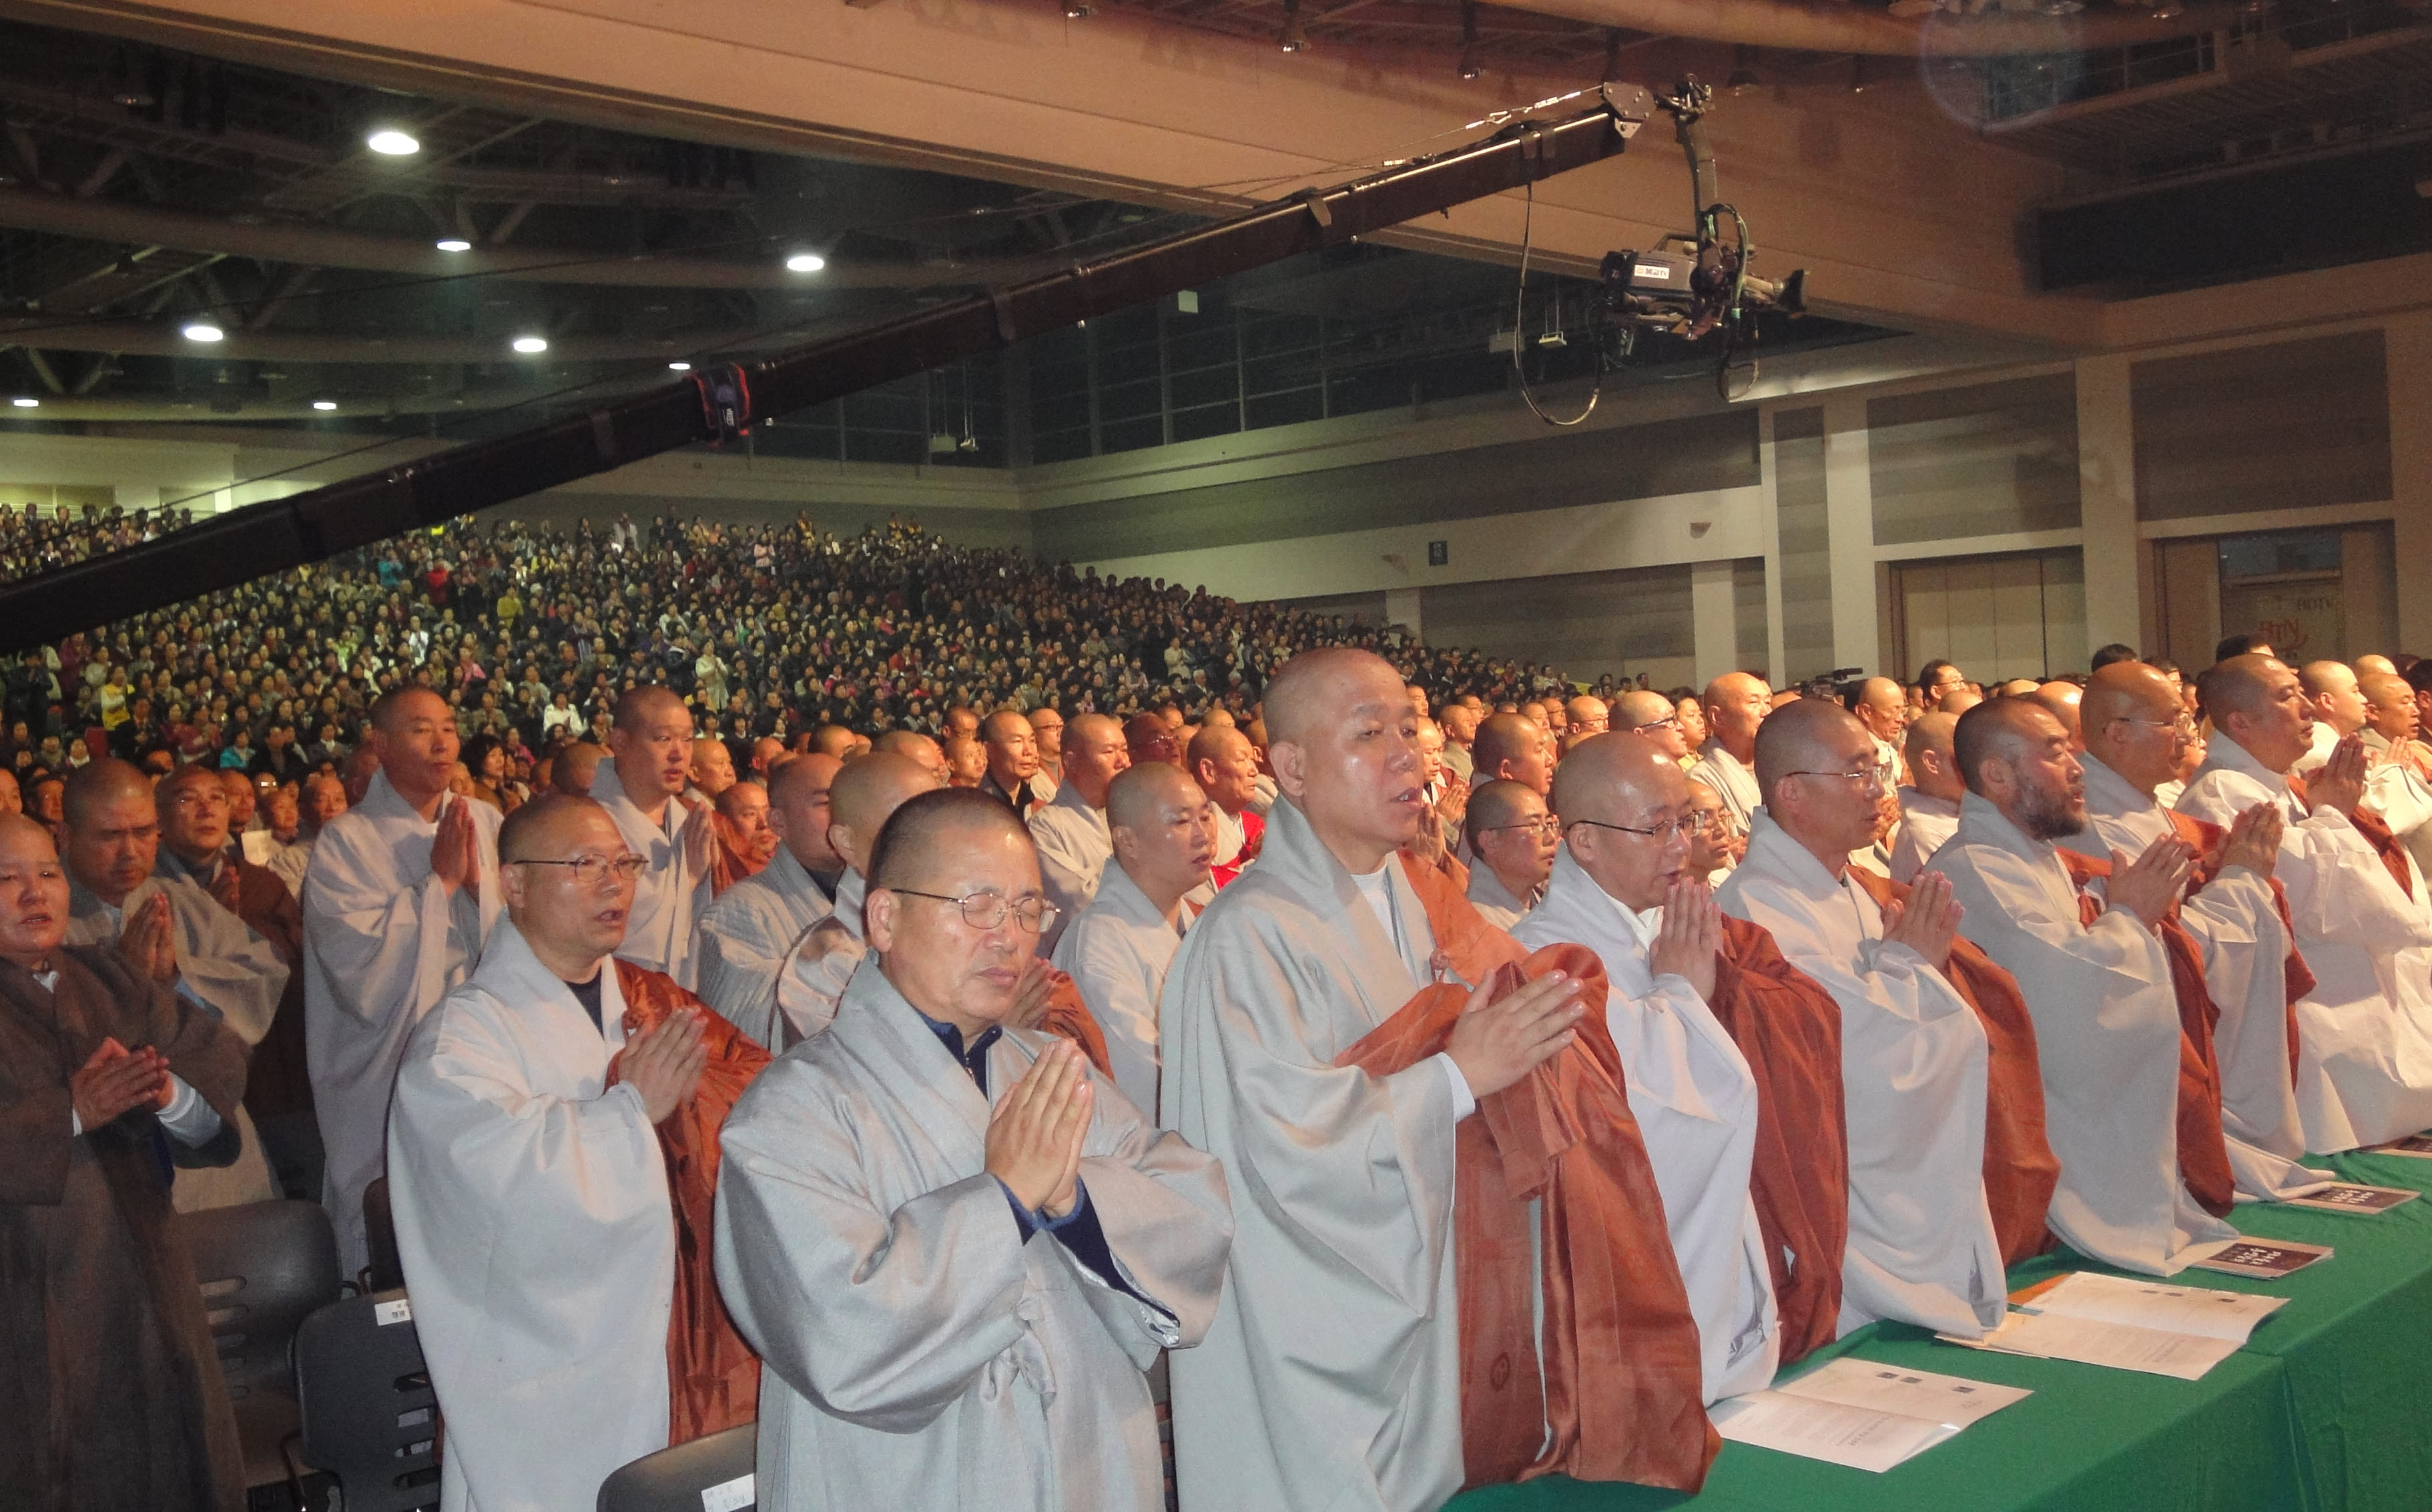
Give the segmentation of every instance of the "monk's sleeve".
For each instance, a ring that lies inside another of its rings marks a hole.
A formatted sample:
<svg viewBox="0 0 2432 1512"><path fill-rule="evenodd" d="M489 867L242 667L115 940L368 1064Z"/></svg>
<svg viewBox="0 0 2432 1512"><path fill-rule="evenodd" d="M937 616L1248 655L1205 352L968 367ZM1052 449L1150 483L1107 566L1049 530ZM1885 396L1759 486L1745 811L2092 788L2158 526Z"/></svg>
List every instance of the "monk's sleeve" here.
<svg viewBox="0 0 2432 1512"><path fill-rule="evenodd" d="M823 1409L846 1420L884 1432L915 1433L929 1425L1026 1333L1023 1246L1001 1184L985 1171L889 1208L873 1189L852 1134L852 1114L816 1084L819 1072L788 1059L772 1066L725 1129L717 1217L717 1269L720 1291L739 1329L779 1376Z"/></svg>
<svg viewBox="0 0 2432 1512"><path fill-rule="evenodd" d="M368 1025L384 1022L396 1014L429 1007L445 988L451 918L451 896L437 875L425 867L418 879L395 891L386 886L397 864L388 857L361 853L353 842L375 837L335 828L321 836L309 872L304 913L305 938L323 965L335 1007Z"/></svg>
<svg viewBox="0 0 2432 1512"><path fill-rule="evenodd" d="M0 1204L54 1205L62 1200L71 1161L73 1100L67 1075L75 1067L65 1065L55 1038L33 1032L27 1019L0 1011Z"/></svg>
<svg viewBox="0 0 2432 1512"><path fill-rule="evenodd" d="M2339 812L2326 807L2286 828L2273 874L2282 882L2296 932L2303 937L2378 950L2392 950L2432 943L2432 923L2390 877L2372 843ZM2231 781L2232 774L2215 773L2190 786L2178 807L2197 817L2227 828L2242 807L2271 797L2258 783Z"/></svg>
<svg viewBox="0 0 2432 1512"><path fill-rule="evenodd" d="M1129 1293L1108 1285L1084 1264L1074 1268L1084 1280L1084 1295L1114 1338L1143 1370L1153 1364L1158 1349L1189 1347L1204 1337L1216 1311L1233 1229L1228 1190L1222 1162L1190 1146L1177 1134L1158 1130L1104 1075L1093 1075L1095 1103L1079 1171L1113 1263Z"/></svg>

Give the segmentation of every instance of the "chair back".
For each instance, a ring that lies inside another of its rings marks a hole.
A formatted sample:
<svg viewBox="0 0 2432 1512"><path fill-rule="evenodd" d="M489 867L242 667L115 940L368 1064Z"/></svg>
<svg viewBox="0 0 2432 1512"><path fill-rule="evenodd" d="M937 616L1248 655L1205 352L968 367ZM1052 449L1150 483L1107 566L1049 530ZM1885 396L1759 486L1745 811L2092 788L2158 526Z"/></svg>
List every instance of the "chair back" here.
<svg viewBox="0 0 2432 1512"><path fill-rule="evenodd" d="M340 1296L341 1284L333 1231L322 1207L307 1201L274 1201L177 1215L176 1221L200 1283L212 1336L231 1399L240 1401L255 1391L292 1397L295 1388L290 1349L298 1328L311 1313Z"/></svg>
<svg viewBox="0 0 2432 1512"><path fill-rule="evenodd" d="M646 1455L614 1471L600 1487L596 1512L752 1512L757 1506L755 1487L756 1424L745 1424Z"/></svg>
<svg viewBox="0 0 2432 1512"><path fill-rule="evenodd" d="M382 1291L402 1288L405 1285L390 1201L388 1180L383 1174L367 1184L363 1201L368 1259L363 1287L364 1291Z"/></svg>
<svg viewBox="0 0 2432 1512"><path fill-rule="evenodd" d="M440 1504L437 1405L405 1292L393 1290L334 1302L313 1313L297 1332L295 1353L301 1414L300 1454L305 1463L339 1480L347 1512L420 1512Z"/></svg>

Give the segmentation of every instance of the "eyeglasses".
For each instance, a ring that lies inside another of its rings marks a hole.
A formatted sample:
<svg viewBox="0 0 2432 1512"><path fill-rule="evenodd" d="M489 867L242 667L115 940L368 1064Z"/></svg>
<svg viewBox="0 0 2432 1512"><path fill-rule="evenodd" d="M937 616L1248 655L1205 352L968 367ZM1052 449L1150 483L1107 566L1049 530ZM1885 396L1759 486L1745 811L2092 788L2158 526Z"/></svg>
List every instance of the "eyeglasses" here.
<svg viewBox="0 0 2432 1512"><path fill-rule="evenodd" d="M571 869L578 886L597 887L604 877L612 876L619 882L633 882L648 865L647 858L637 854L628 853L616 857L585 856L567 860L522 859L511 861L507 865L556 866Z"/></svg>
<svg viewBox="0 0 2432 1512"><path fill-rule="evenodd" d="M1541 839L1559 835L1562 826L1558 817L1550 815L1505 825L1480 827L1478 832L1481 834L1508 831L1525 831Z"/></svg>
<svg viewBox="0 0 2432 1512"><path fill-rule="evenodd" d="M2197 725L2191 716L2183 714L2173 721L2158 721L2134 716L2121 716L2114 722L2135 723L2155 729L2172 731L2183 736L2191 736L2196 732Z"/></svg>
<svg viewBox="0 0 2432 1512"><path fill-rule="evenodd" d="M1034 898L1017 903L1008 901L1000 892L985 891L960 897L937 894L898 887L888 887L888 892L956 904L966 923L975 930L988 931L1000 927L1009 916L1026 932L1039 934L1052 926L1061 910Z"/></svg>
<svg viewBox="0 0 2432 1512"><path fill-rule="evenodd" d="M1706 832L1711 826L1712 815L1698 811L1693 811L1674 820L1662 822L1651 828L1643 828L1582 819L1570 822L1574 825L1583 825L1666 840L1677 837L1685 841Z"/></svg>
<svg viewBox="0 0 2432 1512"><path fill-rule="evenodd" d="M1888 790L1896 781L1897 769L1891 763L1876 763L1860 769L1844 771L1792 771L1785 776L1813 776L1837 778L1880 792Z"/></svg>
<svg viewBox="0 0 2432 1512"><path fill-rule="evenodd" d="M1644 734L1650 731L1667 727L1677 730L1680 728L1680 719L1677 712L1653 721L1630 727L1630 732L1635 734Z"/></svg>

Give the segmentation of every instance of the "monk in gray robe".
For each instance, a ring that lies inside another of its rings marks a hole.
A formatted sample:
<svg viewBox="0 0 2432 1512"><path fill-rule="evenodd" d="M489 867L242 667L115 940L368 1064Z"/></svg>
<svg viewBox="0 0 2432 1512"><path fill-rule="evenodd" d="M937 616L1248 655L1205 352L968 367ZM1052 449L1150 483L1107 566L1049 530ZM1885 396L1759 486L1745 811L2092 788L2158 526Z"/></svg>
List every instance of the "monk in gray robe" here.
<svg viewBox="0 0 2432 1512"><path fill-rule="evenodd" d="M699 940L700 991L703 1000L762 1048L776 1049L785 1043L777 1030L776 988L785 960L814 926L834 913L834 901L818 875L837 860L828 838L832 786L842 765L836 758L814 753L785 764L769 781L768 820L780 844L768 865L729 887L701 916Z"/></svg>
<svg viewBox="0 0 2432 1512"><path fill-rule="evenodd" d="M762 1505L797 1509L914 1507L1149 1512L1163 1505L1161 1453L1145 1372L1160 1350L1196 1345L1214 1312L1231 1231L1224 1174L1214 1160L1157 1129L1068 1041L1005 1026L1048 914L1034 842L1006 804L972 790L947 789L911 798L887 821L870 856L866 957L826 1031L776 1062L753 1083L724 1127L716 1250L720 1288L738 1327L764 1358L757 1490Z"/></svg>
<svg viewBox="0 0 2432 1512"><path fill-rule="evenodd" d="M245 1047L233 1033L121 950L65 946L70 884L45 828L20 815L0 815L0 1484L8 1505L64 1512L239 1512L245 1505L241 1453L193 1265L174 1224L158 1161L163 1145L179 1165L226 1164L237 1153L234 1124L245 1076ZM149 951L165 948L165 926L152 925L134 943Z"/></svg>
<svg viewBox="0 0 2432 1512"><path fill-rule="evenodd" d="M834 1016L846 986L868 951L865 933L866 867L878 833L898 807L914 796L946 785L946 779L900 752L874 750L837 775L830 787L828 842L846 867L836 887L833 910L804 933L785 959L775 980L771 1029L780 1038L768 1048L781 1049L821 1032Z"/></svg>

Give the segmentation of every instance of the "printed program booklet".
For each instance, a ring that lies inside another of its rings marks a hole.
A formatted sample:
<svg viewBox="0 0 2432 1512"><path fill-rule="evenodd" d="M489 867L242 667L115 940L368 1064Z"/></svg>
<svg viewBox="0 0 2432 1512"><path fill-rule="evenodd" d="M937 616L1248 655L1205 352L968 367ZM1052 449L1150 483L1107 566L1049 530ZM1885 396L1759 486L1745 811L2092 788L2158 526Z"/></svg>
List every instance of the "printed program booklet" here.
<svg viewBox="0 0 2432 1512"><path fill-rule="evenodd" d="M2261 1321L2288 1300L2171 1285L2153 1281L2079 1271L2019 1297L1999 1329L1980 1340L1937 1335L1945 1341L1968 1347L2065 1360L2196 1380L2237 1351Z"/></svg>
<svg viewBox="0 0 2432 1512"><path fill-rule="evenodd" d="M1711 1417L1723 1438L1881 1473L1951 1436L1984 1417L2031 1395L2031 1391L1845 1357L1832 1360L1783 1385L1717 1403Z"/></svg>

